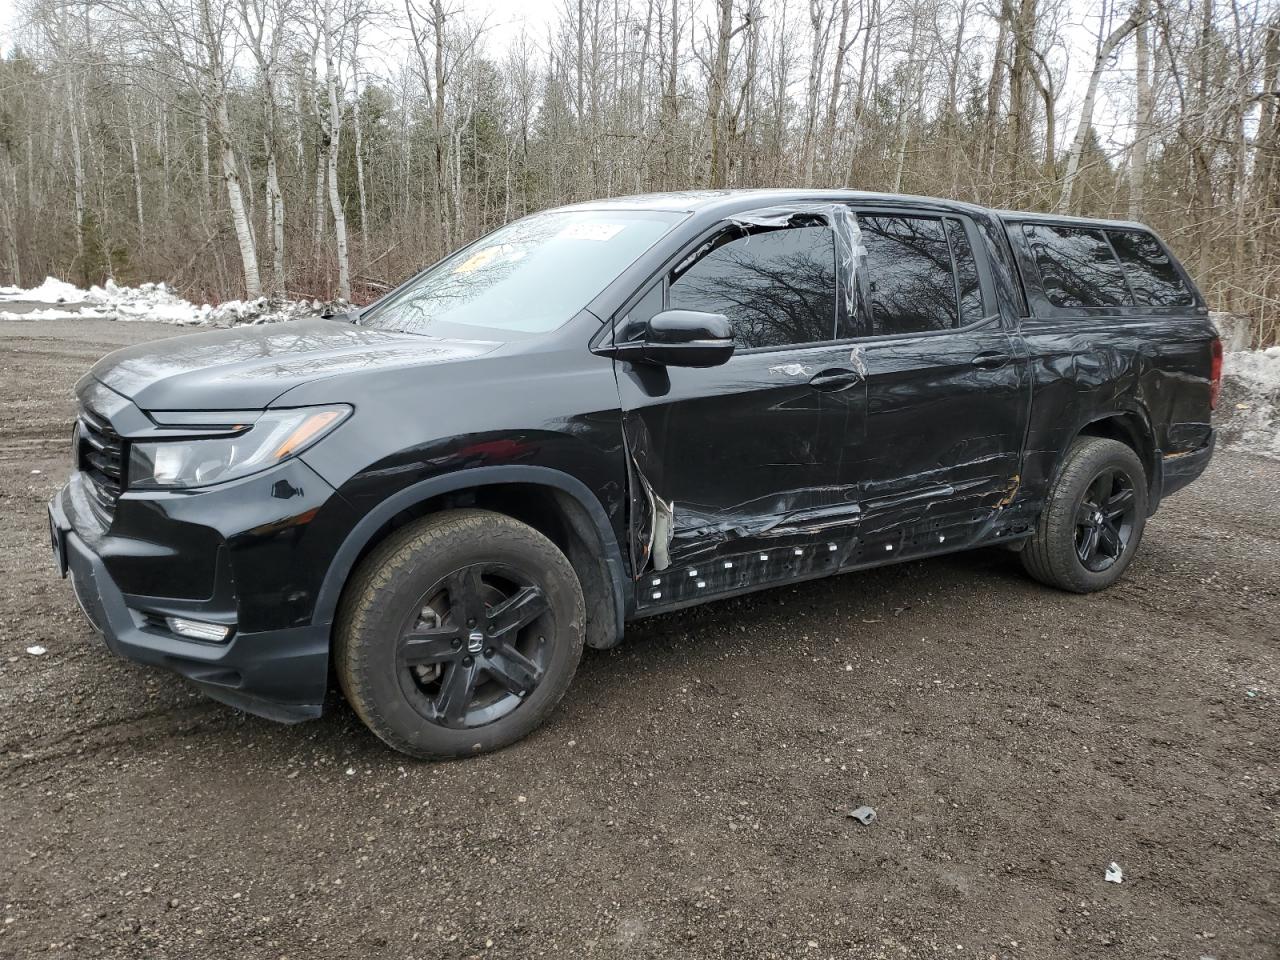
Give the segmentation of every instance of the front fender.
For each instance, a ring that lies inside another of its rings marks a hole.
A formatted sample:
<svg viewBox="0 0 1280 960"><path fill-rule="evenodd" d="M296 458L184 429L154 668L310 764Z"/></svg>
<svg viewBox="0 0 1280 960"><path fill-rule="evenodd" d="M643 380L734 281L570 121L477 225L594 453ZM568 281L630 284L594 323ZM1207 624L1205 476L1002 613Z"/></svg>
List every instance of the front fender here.
<svg viewBox="0 0 1280 960"><path fill-rule="evenodd" d="M444 494L500 484L528 484L552 488L570 496L583 508L595 532L609 574L617 636L621 636L626 613L626 572L618 543L603 505L581 480L556 469L530 465L503 465L473 468L417 482L394 493L370 510L357 522L336 552L318 594L312 623L331 625L343 590L354 566L376 534L396 515L421 503Z"/></svg>

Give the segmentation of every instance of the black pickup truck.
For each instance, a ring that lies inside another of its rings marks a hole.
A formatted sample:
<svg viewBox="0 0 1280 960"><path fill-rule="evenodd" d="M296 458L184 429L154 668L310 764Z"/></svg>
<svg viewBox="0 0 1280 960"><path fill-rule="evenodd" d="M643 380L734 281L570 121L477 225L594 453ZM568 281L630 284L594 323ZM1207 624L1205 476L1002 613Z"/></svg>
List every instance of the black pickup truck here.
<svg viewBox="0 0 1280 960"><path fill-rule="evenodd" d="M278 720L317 717L334 671L352 707L391 747L420 757L452 757L505 746L536 728L564 695L584 648L616 645L628 620L774 585L996 543L1018 550L1032 577L1081 594L1111 585L1131 562L1147 520L1163 499L1200 475L1212 454L1221 350L1198 290L1158 238L1141 225L999 211L932 199L834 191L732 191L632 197L549 210L506 225L427 269L372 306L348 317L204 333L121 350L100 361L79 384L73 475L49 506L55 560L113 652L178 671L214 697Z"/></svg>

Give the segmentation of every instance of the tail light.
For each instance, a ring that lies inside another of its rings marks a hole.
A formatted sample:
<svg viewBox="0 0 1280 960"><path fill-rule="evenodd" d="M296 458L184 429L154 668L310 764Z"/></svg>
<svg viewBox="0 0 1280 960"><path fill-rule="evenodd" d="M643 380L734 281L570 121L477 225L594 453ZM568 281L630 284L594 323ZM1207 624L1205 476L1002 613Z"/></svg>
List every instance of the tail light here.
<svg viewBox="0 0 1280 960"><path fill-rule="evenodd" d="M1212 352L1210 386L1210 408L1215 410L1220 396L1223 361L1223 347L1220 339L1216 338L1212 341Z"/></svg>

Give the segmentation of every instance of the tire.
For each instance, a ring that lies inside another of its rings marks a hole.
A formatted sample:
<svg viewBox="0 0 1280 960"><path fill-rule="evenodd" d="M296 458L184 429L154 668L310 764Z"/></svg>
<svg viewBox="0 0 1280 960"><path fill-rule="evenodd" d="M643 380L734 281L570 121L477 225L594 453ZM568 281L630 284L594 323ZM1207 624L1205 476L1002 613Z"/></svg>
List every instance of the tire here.
<svg viewBox="0 0 1280 960"><path fill-rule="evenodd" d="M395 750L424 759L456 758L500 749L526 736L543 722L564 696L580 661L584 643L585 605L579 580L565 555L540 532L505 515L479 510L453 510L426 517L394 532L363 560L345 590L335 626L335 668L346 699L370 730Z"/></svg>
<svg viewBox="0 0 1280 960"><path fill-rule="evenodd" d="M1147 519L1148 483L1142 462L1132 448L1118 441L1096 437L1079 437L1070 446L1035 529L1020 555L1025 570L1039 582L1072 592L1087 593L1107 588L1121 577L1137 551Z"/></svg>

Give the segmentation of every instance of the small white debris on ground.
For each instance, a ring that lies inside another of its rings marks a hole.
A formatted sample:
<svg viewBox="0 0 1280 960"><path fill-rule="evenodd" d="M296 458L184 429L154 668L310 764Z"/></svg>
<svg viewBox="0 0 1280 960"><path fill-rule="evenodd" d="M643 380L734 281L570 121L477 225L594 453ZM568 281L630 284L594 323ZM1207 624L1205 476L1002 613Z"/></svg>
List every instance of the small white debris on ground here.
<svg viewBox="0 0 1280 960"><path fill-rule="evenodd" d="M848 813L848 817L857 820L864 825L870 825L877 817L876 811L872 807L863 805Z"/></svg>
<svg viewBox="0 0 1280 960"><path fill-rule="evenodd" d="M1121 868L1117 863L1113 861L1108 865L1104 878L1106 882L1120 884L1123 880L1123 872Z"/></svg>
<svg viewBox="0 0 1280 960"><path fill-rule="evenodd" d="M43 656L47 651L45 647L40 645L34 645L26 647L26 651L29 655L36 656Z"/></svg>
<svg viewBox="0 0 1280 960"><path fill-rule="evenodd" d="M196 326L228 327L243 324L269 323L345 312L348 306L340 301L331 302L259 298L247 301L235 300L216 305L195 305L178 295L164 283L145 283L136 287L120 286L111 281L85 290L50 276L37 287L25 290L12 287L0 287L0 320L31 320L104 319L123 321L144 321Z"/></svg>

